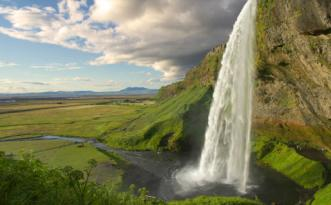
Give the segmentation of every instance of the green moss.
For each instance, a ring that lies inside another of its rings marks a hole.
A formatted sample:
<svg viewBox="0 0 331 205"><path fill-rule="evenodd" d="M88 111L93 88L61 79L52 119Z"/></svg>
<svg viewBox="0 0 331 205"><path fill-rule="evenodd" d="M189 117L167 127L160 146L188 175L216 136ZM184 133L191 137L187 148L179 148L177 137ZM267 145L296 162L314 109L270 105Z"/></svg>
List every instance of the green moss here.
<svg viewBox="0 0 331 205"><path fill-rule="evenodd" d="M294 143L299 144L313 148L318 149L325 149L329 151L331 150L331 134L330 130L326 129L325 127L315 126L316 127L310 126L306 126L289 122L285 122L280 120L272 120L268 121L264 121L263 123L255 122L253 126L254 135L258 137L258 138L262 137L275 138L279 141L292 144Z"/></svg>
<svg viewBox="0 0 331 205"><path fill-rule="evenodd" d="M275 5L275 1L273 0L260 0L258 4L257 14L256 29L257 49L258 50L256 59L257 63L257 66L258 70L267 68L266 64L264 61L265 57L268 53L267 48L267 44L266 46L267 41L266 37L267 29L272 24L274 17L272 13L272 9L273 9Z"/></svg>
<svg viewBox="0 0 331 205"><path fill-rule="evenodd" d="M324 188L315 193L313 203L312 201L312 205L329 205L331 202L331 184L328 185Z"/></svg>
<svg viewBox="0 0 331 205"><path fill-rule="evenodd" d="M262 205L262 203L258 201L246 199L245 198L233 197L213 197L201 196L193 199L189 199L181 201L174 201L167 203L170 205Z"/></svg>
<svg viewBox="0 0 331 205"><path fill-rule="evenodd" d="M290 148L286 145L277 141L266 138L262 138L257 140L255 144L253 149L257 156L259 162L276 170L291 179L299 185L307 189L312 189L317 187L321 187L325 182L326 171L322 164L318 162L308 159L300 155L292 148Z"/></svg>
<svg viewBox="0 0 331 205"><path fill-rule="evenodd" d="M326 45L331 46L331 40L325 40L324 38L320 38L315 36L308 36L309 45L310 45L312 51L318 58L318 62L320 62L320 63L328 68L330 68L331 67L331 63L328 59L328 55L327 52L321 52L321 48Z"/></svg>
<svg viewBox="0 0 331 205"><path fill-rule="evenodd" d="M295 96L291 93L287 92L286 90L282 90L279 95L281 95L277 98L281 101L279 101L279 105L283 108L292 109L290 108L295 108L297 105Z"/></svg>

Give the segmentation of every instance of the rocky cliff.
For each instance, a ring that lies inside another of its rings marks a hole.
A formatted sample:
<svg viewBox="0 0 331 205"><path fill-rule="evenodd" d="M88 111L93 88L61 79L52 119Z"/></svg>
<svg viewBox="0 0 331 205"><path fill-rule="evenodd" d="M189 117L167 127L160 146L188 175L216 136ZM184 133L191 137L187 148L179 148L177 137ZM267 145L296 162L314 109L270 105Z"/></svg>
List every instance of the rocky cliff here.
<svg viewBox="0 0 331 205"><path fill-rule="evenodd" d="M331 136L330 132L331 124L331 1L327 0L260 0L259 4L257 22L257 71L255 95L255 129L258 135L272 135L289 139L303 141L327 148L331 150Z"/></svg>

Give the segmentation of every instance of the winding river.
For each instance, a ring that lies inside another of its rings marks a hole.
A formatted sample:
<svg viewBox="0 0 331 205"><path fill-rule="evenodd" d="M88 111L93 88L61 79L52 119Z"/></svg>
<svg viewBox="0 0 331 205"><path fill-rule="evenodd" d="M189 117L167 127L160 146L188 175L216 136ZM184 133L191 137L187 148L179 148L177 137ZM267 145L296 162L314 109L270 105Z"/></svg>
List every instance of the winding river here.
<svg viewBox="0 0 331 205"><path fill-rule="evenodd" d="M112 148L94 139L52 136L44 136L42 137L12 139L8 139L0 141L19 141L44 140L61 140L79 143L90 143L95 147L103 151L116 153L129 162L129 166L124 171L125 173L123 179L125 185L135 184L138 187L146 187L149 191L150 195L158 197L165 200L182 199L202 195L206 195L215 196L219 195L226 196L242 196L259 199L267 204L274 202L278 204L296 204L305 197L309 195L309 193L295 184L295 183L278 173L268 168L257 166L253 159L251 160L250 173L250 181L248 181L248 189L246 194L239 193L233 185L214 183L216 184L208 184L208 186L200 187L189 192L182 192L178 189L178 185L174 177L176 171L180 169L189 162L189 159L174 153L165 152L157 154L149 151L126 151Z"/></svg>

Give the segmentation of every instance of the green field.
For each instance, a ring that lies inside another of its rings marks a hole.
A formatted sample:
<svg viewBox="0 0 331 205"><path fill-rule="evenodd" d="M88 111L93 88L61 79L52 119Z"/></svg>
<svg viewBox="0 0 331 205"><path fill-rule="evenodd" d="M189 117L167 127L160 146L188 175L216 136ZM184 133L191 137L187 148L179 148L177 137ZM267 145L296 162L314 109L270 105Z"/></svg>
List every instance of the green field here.
<svg viewBox="0 0 331 205"><path fill-rule="evenodd" d="M148 102L144 103L119 103L118 100L108 99L82 99L80 100L65 100L59 101L55 100L51 101L26 101L18 103L6 105L0 105L0 138L18 137L31 136L50 135L67 136L86 137L101 138L110 131L117 128L126 123L139 116L141 109L145 107Z"/></svg>
<svg viewBox="0 0 331 205"><path fill-rule="evenodd" d="M50 168L63 168L67 166L73 167L75 169L79 170L83 170L88 167L89 163L88 164L89 160L93 159L97 161L97 166L93 169L92 178L96 181L102 183L120 183L122 174L123 172L117 166L117 159L103 153L99 151L90 144L79 144L75 143L56 140L47 140L43 141L35 141L13 142L0 142L0 150L7 154L19 159L24 158L24 156L28 154L44 163Z"/></svg>
<svg viewBox="0 0 331 205"><path fill-rule="evenodd" d="M109 157L99 151L89 144L77 144L70 142L61 141L55 140L46 140L44 141L35 141L13 142L0 142L0 151L3 151L8 154L13 154L16 156L22 156L25 154L30 154L44 162L48 164L52 168L62 167L67 166L72 166L73 168L82 170L87 167L89 159L94 159L101 163L111 163L112 161Z"/></svg>
<svg viewBox="0 0 331 205"><path fill-rule="evenodd" d="M125 98L97 98L91 99L87 98L64 100L30 100L20 101L17 103L0 105L0 136L1 140L50 135L76 137L96 138L102 140L112 136L112 132L120 130L127 124L141 116L143 110L153 106L154 102L149 99L141 98L127 97ZM120 183L123 172L117 163L121 160L111 154L104 153L98 150L89 144L77 144L69 142L53 140L47 141L30 141L0 142L0 151L6 152L6 154L15 156L15 158L20 158L26 154L30 154L35 158L40 160L51 168L62 168L66 166L70 166L79 170L84 170L88 165L89 159L95 159L98 163L97 167L93 169L93 173L92 177L95 181L103 183L110 180L116 183Z"/></svg>

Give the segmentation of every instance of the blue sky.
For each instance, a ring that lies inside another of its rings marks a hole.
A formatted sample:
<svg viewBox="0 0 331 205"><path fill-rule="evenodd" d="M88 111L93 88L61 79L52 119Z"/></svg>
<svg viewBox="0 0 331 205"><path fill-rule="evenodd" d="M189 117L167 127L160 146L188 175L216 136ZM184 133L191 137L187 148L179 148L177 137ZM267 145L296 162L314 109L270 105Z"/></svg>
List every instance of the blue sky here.
<svg viewBox="0 0 331 205"><path fill-rule="evenodd" d="M161 72L156 71L149 67L140 67L126 63L113 64L96 66L89 65L88 62L96 58L97 54L90 53L72 49L64 48L60 46L38 43L17 39L0 34L0 61L9 66L0 67L0 80L9 81L12 86L17 88L12 90L0 90L0 92L37 92L53 90L91 90L102 91L117 90L131 86L140 86L152 88L157 88L163 84L150 82L150 79L160 79L162 76Z"/></svg>
<svg viewBox="0 0 331 205"><path fill-rule="evenodd" d="M131 86L141 86L151 88L157 88L175 81L182 79L187 71L198 63L208 50L225 40L232 27L233 22L242 5L245 0L209 0L207 4L197 0L170 1L156 0L12 0L0 0L0 93L35 92L65 90L63 91L82 90L109 91L122 89ZM220 12L210 12L211 8Z"/></svg>

